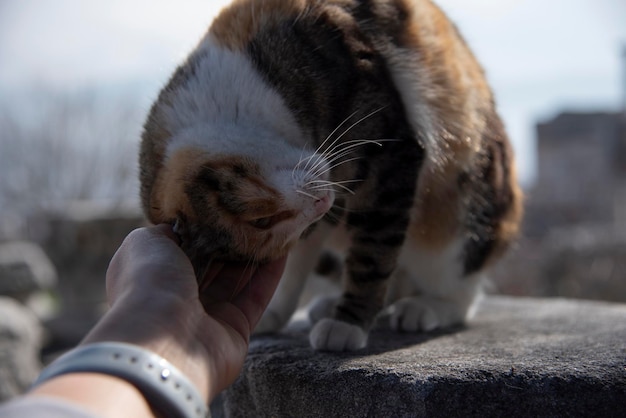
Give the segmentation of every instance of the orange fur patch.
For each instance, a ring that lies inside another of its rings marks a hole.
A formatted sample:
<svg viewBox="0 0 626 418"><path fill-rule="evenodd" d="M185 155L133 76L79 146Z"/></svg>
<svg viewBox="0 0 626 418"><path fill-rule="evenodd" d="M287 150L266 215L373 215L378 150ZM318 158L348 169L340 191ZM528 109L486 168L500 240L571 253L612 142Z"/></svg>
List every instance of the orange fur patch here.
<svg viewBox="0 0 626 418"><path fill-rule="evenodd" d="M206 164L216 171L220 172L221 181L231 181L236 187L233 192L240 201L245 202L246 211L240 214L241 221L248 221L260 218L272 216L281 211L281 196L279 192L273 188L267 185L266 181L260 176L257 164L245 157L233 156L228 156L212 159ZM245 175L237 174L235 167L237 167L245 173Z"/></svg>
<svg viewBox="0 0 626 418"><path fill-rule="evenodd" d="M472 160L480 145L481 138L479 134L485 126L480 114L480 110L492 108L492 97L490 89L484 78L483 70L454 26L440 9L429 0L412 1L402 0L405 4L405 9L411 13L410 22L401 40L408 48L420 51L420 77L424 77L422 82L425 86L422 97L435 114L438 121L449 121L445 126L441 125L434 134L439 138L441 152L448 157L439 159L432 155L445 170Z"/></svg>
<svg viewBox="0 0 626 418"><path fill-rule="evenodd" d="M484 130L488 128L483 113L493 108L493 98L481 67L453 25L439 8L429 0L401 0L404 4L404 9L410 16L408 25L400 41L403 46L420 52L418 85L422 92L422 97L435 116L435 132L430 133L436 137L437 147L425 161L418 182L418 198L414 209L411 233L417 242L432 250L439 250L456 237L460 226L461 197L457 185L458 175L471 165L484 144ZM515 182L514 174L511 179L502 180Z"/></svg>
<svg viewBox="0 0 626 418"><path fill-rule="evenodd" d="M199 168L206 160L207 155L194 148L186 148L177 151L169 158L160 172L156 180L153 190L152 198L154 205L158 210L151 211L151 219L153 223L165 222L169 222L177 217L178 212L184 213L188 216L193 216L194 212L185 191L185 186L193 177Z"/></svg>
<svg viewBox="0 0 626 418"><path fill-rule="evenodd" d="M431 250L441 250L458 235L460 225L459 223L460 197L456 177L446 177L455 174L450 169L443 174L431 164L425 164L419 176L416 202L413 209L412 221L408 231L416 243Z"/></svg>
<svg viewBox="0 0 626 418"><path fill-rule="evenodd" d="M158 210L151 211L151 219L155 222L168 222L176 218L178 213L182 212L191 220L197 219L199 211L192 206L187 195L186 188L193 184L202 167L209 167L219 173L220 182L230 182L235 188L231 191L222 192L233 201L239 201L245 210L239 216L241 221L248 221L273 216L282 211L280 193L266 184L258 174L258 167L255 163L244 157L234 156L209 156L205 153L194 148L185 148L175 152L169 159L159 174L154 187L153 199ZM216 211L218 207L216 202Z"/></svg>
<svg viewBox="0 0 626 418"><path fill-rule="evenodd" d="M158 223L161 219L159 215L160 209L159 202L154 198L155 192L155 183L161 171L168 139L170 138L170 133L158 121L158 112L153 108L145 126L140 147L139 159L141 184L140 195L142 205L144 212L151 222Z"/></svg>

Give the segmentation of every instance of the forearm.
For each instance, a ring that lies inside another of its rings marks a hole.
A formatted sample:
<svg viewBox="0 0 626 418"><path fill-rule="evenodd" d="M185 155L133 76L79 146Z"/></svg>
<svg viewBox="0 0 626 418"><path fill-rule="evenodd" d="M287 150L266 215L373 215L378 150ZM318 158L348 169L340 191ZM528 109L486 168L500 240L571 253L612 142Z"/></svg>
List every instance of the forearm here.
<svg viewBox="0 0 626 418"><path fill-rule="evenodd" d="M146 295L137 298L133 297L116 303L103 318L84 339L81 344L86 344L104 342L119 342L132 344L152 352L162 357L173 365L185 375L195 387L207 403L216 393L211 384L214 374L206 351L192 338L194 332L188 328L193 328L197 325L180 320L181 301L161 295L153 297ZM197 316L189 315L184 318L192 318Z"/></svg>
<svg viewBox="0 0 626 418"><path fill-rule="evenodd" d="M114 418L125 416L143 418L153 418L157 416L141 393L136 387L122 379L104 374L94 373L72 373L56 377L43 383L24 396L28 398L39 397L52 397L80 407L96 416L103 418Z"/></svg>
<svg viewBox="0 0 626 418"><path fill-rule="evenodd" d="M204 277L206 285L200 294L192 265L180 247L169 225L134 230L125 240L111 262L107 271L107 294L112 307L77 349L55 362L41 374L39 385L14 404L10 417L32 416L14 411L29 408L28 399L45 417L45 405L55 408L51 399L59 399L68 402L61 407L68 411L67 405L77 405L104 418L124 416L153 417L158 413L167 416L201 416L206 413L206 404L237 378L246 356L250 334L274 292L284 268L285 258L261 266L216 264ZM82 416L80 411L70 416Z"/></svg>
<svg viewBox="0 0 626 418"><path fill-rule="evenodd" d="M126 343L153 353L165 359L181 372L202 395L205 406L208 401L210 374L206 361L206 355L194 354L197 348L186 340L184 332L173 332L170 328L175 326L162 320L157 320L158 316L151 314L153 309L163 315L173 308L166 297L161 297L150 306L142 309L137 304L146 306L143 300L126 300L122 303L116 303L82 342L81 346L109 342ZM27 396L45 396L57 398L82 407L104 418L124 416L143 417L157 417L157 412L146 397L144 391L125 379L104 373L78 373L74 372L55 377L34 388Z"/></svg>

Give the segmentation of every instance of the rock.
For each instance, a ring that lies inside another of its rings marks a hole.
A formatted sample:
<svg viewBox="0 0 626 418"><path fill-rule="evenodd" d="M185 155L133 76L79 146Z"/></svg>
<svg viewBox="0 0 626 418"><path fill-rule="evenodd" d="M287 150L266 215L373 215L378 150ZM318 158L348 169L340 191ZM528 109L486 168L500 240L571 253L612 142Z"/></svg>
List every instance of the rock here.
<svg viewBox="0 0 626 418"><path fill-rule="evenodd" d="M49 289L55 285L57 281L56 270L47 256L41 248L37 245L29 242L15 241L0 244L0 295L10 296L22 300L26 299L30 295L35 292L44 289Z"/></svg>
<svg viewBox="0 0 626 418"><path fill-rule="evenodd" d="M42 330L39 322L32 311L11 298L5 297L0 297L0 402L4 401L21 393L34 381L40 370L39 354L42 344Z"/></svg>
<svg viewBox="0 0 626 418"><path fill-rule="evenodd" d="M474 319L466 326L452 330L422 334L397 334L383 327L372 332L368 349L353 353L334 353L314 352L309 346L306 332L295 327L279 335L255 337L251 343L249 358L237 382L212 405L214 416L245 417L493 417L535 416L626 416L626 305L557 299L533 299L502 297L488 297L482 302Z"/></svg>

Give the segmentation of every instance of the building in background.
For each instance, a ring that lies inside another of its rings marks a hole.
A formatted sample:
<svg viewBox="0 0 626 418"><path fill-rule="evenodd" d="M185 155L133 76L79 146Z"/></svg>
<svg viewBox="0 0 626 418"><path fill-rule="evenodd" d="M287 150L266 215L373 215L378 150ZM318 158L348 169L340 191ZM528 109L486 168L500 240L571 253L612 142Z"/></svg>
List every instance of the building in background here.
<svg viewBox="0 0 626 418"><path fill-rule="evenodd" d="M505 259L491 273L496 292L527 296L552 296L607 300L625 302L626 298L626 45L623 51L624 66L623 106L620 111L563 112L551 119L540 122L536 125L537 167L536 180L532 188L527 190L525 219L522 237Z"/></svg>
<svg viewBox="0 0 626 418"><path fill-rule="evenodd" d="M626 224L626 119L623 112L607 112L581 113L565 112L548 121L537 124L537 175L534 187L530 190L527 202L526 233L530 236L543 236L552 229L577 225L603 224Z"/></svg>

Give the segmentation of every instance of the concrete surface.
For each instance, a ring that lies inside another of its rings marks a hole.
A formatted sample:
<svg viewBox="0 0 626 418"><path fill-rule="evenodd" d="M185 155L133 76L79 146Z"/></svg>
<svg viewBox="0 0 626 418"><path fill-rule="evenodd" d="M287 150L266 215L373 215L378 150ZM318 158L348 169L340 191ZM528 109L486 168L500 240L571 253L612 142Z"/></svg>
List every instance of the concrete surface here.
<svg viewBox="0 0 626 418"><path fill-rule="evenodd" d="M626 417L626 305L557 299L529 299L488 296L481 304L476 316L467 326L450 331L411 335L379 329L372 332L368 349L353 353L315 353L309 346L306 331L294 329L272 336L260 336L253 339L245 368L237 382L211 406L214 417L470 417L563 416Z"/></svg>

